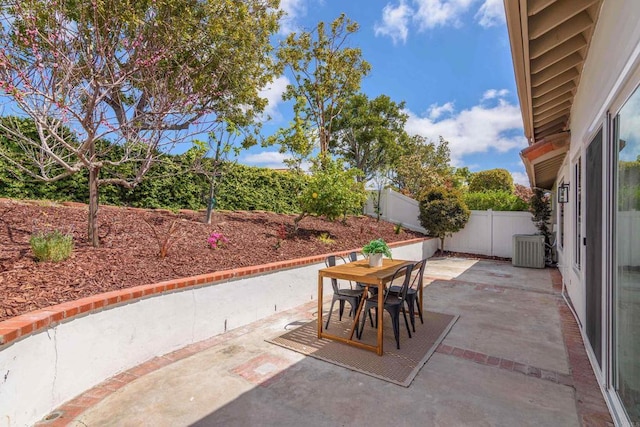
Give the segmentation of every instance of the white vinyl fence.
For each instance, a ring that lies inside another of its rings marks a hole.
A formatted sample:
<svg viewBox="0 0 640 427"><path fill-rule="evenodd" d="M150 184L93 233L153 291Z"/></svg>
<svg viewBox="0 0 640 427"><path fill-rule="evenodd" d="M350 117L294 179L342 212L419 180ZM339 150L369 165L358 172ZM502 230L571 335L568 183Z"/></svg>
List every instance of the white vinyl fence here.
<svg viewBox="0 0 640 427"><path fill-rule="evenodd" d="M534 234L538 231L531 220L532 216L529 212L505 212L488 210L484 211L472 210L470 218L464 229L445 240L445 250L483 255L512 258L513 234ZM381 194L380 207L381 219L394 223L399 224L408 229L425 233L427 232L420 224L418 219L419 211L418 202L390 189L384 189ZM375 201L379 192L372 191L365 207L365 211L368 215L376 216Z"/></svg>

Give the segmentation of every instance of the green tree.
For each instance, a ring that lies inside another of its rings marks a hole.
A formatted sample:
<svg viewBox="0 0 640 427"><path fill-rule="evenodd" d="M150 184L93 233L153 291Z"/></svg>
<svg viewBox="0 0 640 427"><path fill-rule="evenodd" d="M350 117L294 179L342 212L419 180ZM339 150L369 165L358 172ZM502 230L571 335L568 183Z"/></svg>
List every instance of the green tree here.
<svg viewBox="0 0 640 427"><path fill-rule="evenodd" d="M336 119L330 143L330 148L333 153L342 157L353 167L359 168L363 172L362 179L369 182L378 172L383 171L389 166L395 163L400 154L400 146L399 141L407 137L404 128L408 115L403 112L404 102L398 104L394 102L386 95L381 95L371 100L364 94L357 94L347 100L340 114Z"/></svg>
<svg viewBox="0 0 640 427"><path fill-rule="evenodd" d="M494 191L504 190L510 193L514 193L514 185L512 175L505 169L497 168L473 173L469 186L469 192Z"/></svg>
<svg viewBox="0 0 640 427"><path fill-rule="evenodd" d="M298 198L301 212L294 220L294 229L297 230L301 220L310 215L323 216L330 220L334 220L342 216L361 211L367 195L362 182L358 182L357 177L362 172L355 168L344 169L342 160L334 160L329 157L325 158L321 155L313 163L311 169L312 173L305 187Z"/></svg>
<svg viewBox="0 0 640 427"><path fill-rule="evenodd" d="M400 192L420 201L427 192L434 187L443 186L451 174L450 159L450 152L447 141L440 137L438 144L427 142L425 138L419 135L415 135L406 139L402 145L402 154L396 162L392 183Z"/></svg>
<svg viewBox="0 0 640 427"><path fill-rule="evenodd" d="M358 24L350 20L343 14L331 23L329 33L324 22L319 22L314 32L291 33L282 43L277 53L278 60L290 71L295 84L289 84L283 95L283 100L294 100L297 107L296 112L298 117L315 125L321 154L327 153L334 120L340 115L342 104L351 95L359 90L362 77L368 74L370 66L362 57L361 49L346 46L348 37L358 30Z"/></svg>
<svg viewBox="0 0 640 427"><path fill-rule="evenodd" d="M444 188L436 188L426 193L425 198L419 202L419 219L421 224L427 231L429 236L440 238L440 253L443 254L445 238L453 233L463 229L470 217L470 213L459 193L455 190L448 190Z"/></svg>
<svg viewBox="0 0 640 427"><path fill-rule="evenodd" d="M278 28L277 0L105 0L92 2L32 0L7 0L0 10L0 77L4 97L10 98L12 108L34 120L38 138L22 132L18 123L0 125L5 135L16 142L26 159L15 159L6 152L0 152L12 167L42 181L53 182L83 171L88 171L89 203L88 237L95 247L99 244L97 222L100 186L115 184L131 189L140 183L159 156L181 142L188 141L195 135L208 132L223 119L242 117L249 119L263 110L266 102L258 93L273 78L275 67L269 56L271 50L270 37ZM68 127L73 133L73 139L63 134ZM111 144L100 145L98 141L107 139ZM114 158L114 147L122 156Z"/></svg>

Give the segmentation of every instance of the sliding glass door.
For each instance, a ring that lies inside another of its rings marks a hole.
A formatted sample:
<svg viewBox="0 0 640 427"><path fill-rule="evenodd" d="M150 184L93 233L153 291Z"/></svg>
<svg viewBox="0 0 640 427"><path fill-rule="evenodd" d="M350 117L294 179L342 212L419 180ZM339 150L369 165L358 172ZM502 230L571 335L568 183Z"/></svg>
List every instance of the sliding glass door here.
<svg viewBox="0 0 640 427"><path fill-rule="evenodd" d="M632 423L640 423L640 89L634 93L615 118L613 123L617 156L616 162L617 178L615 183L617 198L615 210L615 260L613 295L613 385Z"/></svg>

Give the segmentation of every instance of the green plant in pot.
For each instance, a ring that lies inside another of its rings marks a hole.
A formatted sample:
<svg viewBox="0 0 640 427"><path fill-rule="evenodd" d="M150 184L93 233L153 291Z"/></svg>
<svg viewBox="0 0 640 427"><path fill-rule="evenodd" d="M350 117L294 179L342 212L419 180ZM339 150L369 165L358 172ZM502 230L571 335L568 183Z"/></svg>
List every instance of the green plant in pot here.
<svg viewBox="0 0 640 427"><path fill-rule="evenodd" d="M392 258L391 250L383 239L377 239L371 241L361 249L363 254L368 257L369 261L369 265L372 267L378 267L382 266L382 259L383 255L389 258Z"/></svg>

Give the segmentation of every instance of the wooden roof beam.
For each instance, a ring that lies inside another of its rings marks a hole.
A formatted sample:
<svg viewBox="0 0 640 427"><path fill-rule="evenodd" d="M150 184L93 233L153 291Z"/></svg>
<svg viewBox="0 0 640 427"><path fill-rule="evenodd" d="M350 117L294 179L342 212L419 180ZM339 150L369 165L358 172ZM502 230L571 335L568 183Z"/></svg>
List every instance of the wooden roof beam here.
<svg viewBox="0 0 640 427"><path fill-rule="evenodd" d="M533 107L538 107L551 101L564 94L568 92L572 92L576 85L573 80L568 82L553 90L543 95L537 97L533 99L532 103Z"/></svg>
<svg viewBox="0 0 640 427"><path fill-rule="evenodd" d="M534 121L541 121L546 119L554 115L559 112L569 112L571 107L571 101L565 101L565 102L549 110L539 114L534 114Z"/></svg>
<svg viewBox="0 0 640 427"><path fill-rule="evenodd" d="M583 58L579 53L575 53L559 61L538 73L532 75L532 86L536 87L545 82L550 80L566 71L583 63Z"/></svg>
<svg viewBox="0 0 640 427"><path fill-rule="evenodd" d="M590 28L594 23L587 12L584 11L565 22L560 26L544 34L538 38L529 42L529 51L531 59L537 58L575 36Z"/></svg>
<svg viewBox="0 0 640 427"><path fill-rule="evenodd" d="M538 14L530 17L529 28L529 35L530 39L535 39L567 22L569 20L592 5L599 0L572 0L570 1L558 1L541 10Z"/></svg>
<svg viewBox="0 0 640 427"><path fill-rule="evenodd" d="M539 126L536 128L536 132L544 132L550 129L554 128L558 126L563 126L566 124L566 120L564 118L560 118L546 124Z"/></svg>
<svg viewBox="0 0 640 427"><path fill-rule="evenodd" d="M565 121L568 121L570 111L570 107L566 109L558 112L554 114L548 115L543 118L534 118L534 127L540 127L546 125L546 124L563 117L565 118Z"/></svg>
<svg viewBox="0 0 640 427"><path fill-rule="evenodd" d="M538 58L531 60L531 73L538 73L544 69L551 66L562 59L586 47L588 43L582 34L578 34Z"/></svg>
<svg viewBox="0 0 640 427"><path fill-rule="evenodd" d="M547 111L560 104L566 101L571 101L575 95L569 91L545 103L533 108L534 115L537 115Z"/></svg>
<svg viewBox="0 0 640 427"><path fill-rule="evenodd" d="M557 0L530 0L527 5L527 8L528 16L531 16L537 14L555 2Z"/></svg>
<svg viewBox="0 0 640 427"><path fill-rule="evenodd" d="M557 88L575 79L580 75L579 71L574 68L572 68L548 81L532 89L532 96L536 98L548 93Z"/></svg>
<svg viewBox="0 0 640 427"><path fill-rule="evenodd" d="M542 131L536 132L536 140L541 140L551 135L564 131L565 127L564 120L561 124L551 127L544 131Z"/></svg>

